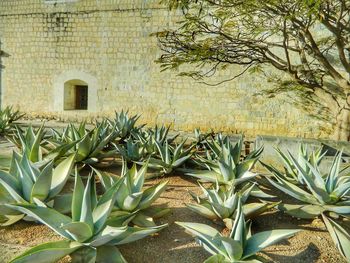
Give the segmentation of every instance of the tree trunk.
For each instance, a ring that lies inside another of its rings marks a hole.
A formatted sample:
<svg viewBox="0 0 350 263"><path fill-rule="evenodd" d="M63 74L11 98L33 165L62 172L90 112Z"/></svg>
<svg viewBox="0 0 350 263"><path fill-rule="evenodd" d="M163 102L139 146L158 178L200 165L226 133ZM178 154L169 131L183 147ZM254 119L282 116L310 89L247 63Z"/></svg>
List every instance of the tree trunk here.
<svg viewBox="0 0 350 263"><path fill-rule="evenodd" d="M349 141L350 139L350 109L344 108L340 110L340 111L336 118L335 128L334 132L333 137L334 140L345 141Z"/></svg>

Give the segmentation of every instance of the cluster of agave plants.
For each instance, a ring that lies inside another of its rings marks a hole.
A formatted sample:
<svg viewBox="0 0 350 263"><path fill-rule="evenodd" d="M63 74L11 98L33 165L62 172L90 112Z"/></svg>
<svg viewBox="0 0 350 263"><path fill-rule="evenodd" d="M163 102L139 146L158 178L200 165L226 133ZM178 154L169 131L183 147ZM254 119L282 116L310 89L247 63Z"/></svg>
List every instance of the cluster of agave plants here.
<svg viewBox="0 0 350 263"><path fill-rule="evenodd" d="M263 152L263 148L256 149L248 154L243 154L243 136L233 141L227 136L211 133L203 134L197 129L192 137L184 139L177 134L171 134L169 127L159 126L152 128L137 124L139 116L129 116L127 112L116 113L114 119L104 119L90 126L85 123L78 125L69 124L62 130L29 127L25 128L17 127L6 137L17 146L7 164L0 172L0 225L4 227L15 224L21 220L31 221L45 225L63 238L59 241L45 243L32 248L15 258L10 262L55 262L69 254L73 262L127 262L116 246L138 240L164 229L168 224L157 225L157 219L167 214L170 208L154 203L167 188L167 180L145 188L145 181L155 176L163 178L175 173L191 177L198 181L202 194L189 193L194 200L186 206L192 211L215 222L223 228L229 229L229 234L225 235L208 225L191 222L175 222L194 236L200 245L212 255L204 262L262 262L263 260L257 253L266 247L297 233L300 229L281 229L252 233L251 226L256 217L272 209L277 209L297 218L322 219L342 256L350 263L350 235L343 226L343 220L350 218L350 176L347 167L342 168L342 151L338 152L326 173L319 168L325 154L322 150L311 151L301 145L298 156L276 149L276 154L280 156L285 169L280 169L261 162L269 174L254 173L254 168ZM285 203L269 193L273 187L297 200L291 204ZM109 166L121 166L120 175L108 172Z"/></svg>

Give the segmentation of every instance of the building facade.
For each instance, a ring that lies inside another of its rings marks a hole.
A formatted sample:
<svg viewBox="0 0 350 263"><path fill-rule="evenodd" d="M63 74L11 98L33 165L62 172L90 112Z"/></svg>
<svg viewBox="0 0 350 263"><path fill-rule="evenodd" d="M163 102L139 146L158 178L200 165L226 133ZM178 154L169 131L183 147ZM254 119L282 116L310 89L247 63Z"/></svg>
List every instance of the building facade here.
<svg viewBox="0 0 350 263"><path fill-rule="evenodd" d="M257 75L245 75L233 81L214 87L199 83L188 78L178 77L176 72L160 72L160 66L154 62L160 54L156 38L149 35L173 25L178 17L176 13L159 4L157 0L0 0L0 10L1 72L1 105L11 105L34 117L57 118L64 120L91 119L102 116L111 116L115 110L128 109L132 113L142 113L141 120L151 125L155 123L172 124L174 129L188 131L200 126L204 130L212 129L236 133L243 132L250 136L267 134L274 135L310 137L328 137L319 129L320 124L289 104L282 98L267 99L253 94L270 84ZM227 78L239 72L239 68L233 67L228 71L220 73L213 82Z"/></svg>

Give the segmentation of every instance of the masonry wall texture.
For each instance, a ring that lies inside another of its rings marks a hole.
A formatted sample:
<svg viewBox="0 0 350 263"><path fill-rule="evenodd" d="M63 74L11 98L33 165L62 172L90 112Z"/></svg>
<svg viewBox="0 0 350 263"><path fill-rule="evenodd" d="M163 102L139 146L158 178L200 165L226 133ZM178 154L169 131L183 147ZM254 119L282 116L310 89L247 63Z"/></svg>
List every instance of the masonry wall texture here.
<svg viewBox="0 0 350 263"><path fill-rule="evenodd" d="M328 137L319 128L319 123L297 110L280 98L269 99L253 96L257 91L270 85L257 75L247 75L216 87L204 85L187 78L177 77L175 72L160 72L159 65L153 62L160 54L156 40L151 33L173 26L178 17L176 13L169 11L156 0L25 0L0 0L0 33L1 49L4 53L1 59L3 67L1 77L1 105L13 105L31 116L56 117L65 120L71 120L96 117L113 114L114 110L129 109L131 113L142 113L141 120L150 124L159 123L172 124L174 129L188 131L200 126L204 131L210 128L230 132L244 132L249 136L260 134L311 137ZM89 111L63 110L64 83L75 78L89 84ZM221 73L213 82L227 78L241 70L234 67L229 71Z"/></svg>

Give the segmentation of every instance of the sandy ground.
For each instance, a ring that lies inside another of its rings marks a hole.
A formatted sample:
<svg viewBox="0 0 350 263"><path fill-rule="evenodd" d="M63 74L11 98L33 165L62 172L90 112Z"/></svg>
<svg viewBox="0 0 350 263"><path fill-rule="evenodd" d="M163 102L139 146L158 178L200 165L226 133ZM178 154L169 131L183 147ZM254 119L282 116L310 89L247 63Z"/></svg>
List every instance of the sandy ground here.
<svg viewBox="0 0 350 263"><path fill-rule="evenodd" d="M168 178L162 178L153 180L146 183L150 185L165 179L169 179L168 190L158 199L157 203L167 203L171 209L170 213L157 222L158 224L168 223L169 227L165 229L156 235L127 245L120 246L120 249L127 260L131 263L181 263L185 262L192 263L201 263L210 255L194 242L192 237L184 232L185 231L173 222L178 221L205 223L215 227L219 230L225 232L222 226L217 225L204 218L201 217L187 209L184 204L192 201L188 193L189 190L199 193L199 189L195 181L189 178L177 176L172 176ZM295 236L274 246L269 247L260 254L269 262L293 263L324 262L345 262L338 253L330 237L323 224L320 220L311 221L294 219L279 212L271 211L254 220L253 225L253 232L282 228L299 228L303 230ZM13 226L5 228L0 228L0 262L8 262L13 256L22 252L26 249L30 247L41 243L58 239L54 233L44 226L26 222L20 222ZM68 258L61 262L69 262Z"/></svg>

